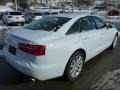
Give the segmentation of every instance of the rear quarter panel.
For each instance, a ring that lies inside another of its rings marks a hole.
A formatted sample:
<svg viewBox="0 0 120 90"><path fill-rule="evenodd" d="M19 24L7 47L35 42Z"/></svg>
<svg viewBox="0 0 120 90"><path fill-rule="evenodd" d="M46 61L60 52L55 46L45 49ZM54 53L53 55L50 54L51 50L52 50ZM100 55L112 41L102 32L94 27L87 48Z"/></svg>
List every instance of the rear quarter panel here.
<svg viewBox="0 0 120 90"><path fill-rule="evenodd" d="M39 62L38 60L37 64L39 64L49 66L53 66L58 73L63 74L67 63L71 56L76 50L80 49L84 49L86 51L85 45L83 44L81 38L80 39L80 35L81 34L77 33L73 35L67 35L60 38L55 39L53 40L47 41L46 46L47 46L46 49L46 54L44 60Z"/></svg>

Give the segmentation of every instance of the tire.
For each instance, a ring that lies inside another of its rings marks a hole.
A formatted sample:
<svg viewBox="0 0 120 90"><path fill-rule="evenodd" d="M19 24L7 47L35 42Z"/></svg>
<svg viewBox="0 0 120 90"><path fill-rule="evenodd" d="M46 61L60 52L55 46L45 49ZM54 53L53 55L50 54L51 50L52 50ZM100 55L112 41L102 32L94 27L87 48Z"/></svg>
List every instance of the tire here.
<svg viewBox="0 0 120 90"><path fill-rule="evenodd" d="M4 22L3 20L3 24L7 24Z"/></svg>
<svg viewBox="0 0 120 90"><path fill-rule="evenodd" d="M71 80L76 80L80 75L80 73L82 69L84 62L84 57L82 53L80 52L76 52L70 57L72 58L70 58L65 70L64 77L68 80L73 81Z"/></svg>
<svg viewBox="0 0 120 90"><path fill-rule="evenodd" d="M111 49L115 49L117 45L118 40L118 36L116 35L113 40L112 45L110 47Z"/></svg>
<svg viewBox="0 0 120 90"><path fill-rule="evenodd" d="M33 20L29 19L29 23L33 22L31 21Z"/></svg>
<svg viewBox="0 0 120 90"><path fill-rule="evenodd" d="M6 23L3 19L3 24L7 24Z"/></svg>
<svg viewBox="0 0 120 90"><path fill-rule="evenodd" d="M4 20L3 19L3 24L7 25L6 24L6 21Z"/></svg>
<svg viewBox="0 0 120 90"><path fill-rule="evenodd" d="M6 25L9 26L12 24L6 22Z"/></svg>
<svg viewBox="0 0 120 90"><path fill-rule="evenodd" d="M24 26L24 22L23 23L22 21L21 26Z"/></svg>
<svg viewBox="0 0 120 90"><path fill-rule="evenodd" d="M6 18L6 22L5 22L7 26L10 26L11 24L10 22L9 24Z"/></svg>

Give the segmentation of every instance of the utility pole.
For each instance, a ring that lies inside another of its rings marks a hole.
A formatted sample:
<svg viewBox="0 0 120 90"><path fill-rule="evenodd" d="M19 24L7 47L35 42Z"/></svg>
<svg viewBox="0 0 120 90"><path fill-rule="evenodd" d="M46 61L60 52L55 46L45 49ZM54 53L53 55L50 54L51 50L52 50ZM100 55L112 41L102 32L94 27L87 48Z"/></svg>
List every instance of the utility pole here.
<svg viewBox="0 0 120 90"><path fill-rule="evenodd" d="M50 0L50 14L52 10L52 3L51 5L52 1Z"/></svg>
<svg viewBox="0 0 120 90"><path fill-rule="evenodd" d="M18 9L17 0L15 0L15 8L17 12Z"/></svg>
<svg viewBox="0 0 120 90"><path fill-rule="evenodd" d="M42 0L40 0L41 5L42 4Z"/></svg>
<svg viewBox="0 0 120 90"><path fill-rule="evenodd" d="M72 0L72 12L73 14L74 5L74 1Z"/></svg>

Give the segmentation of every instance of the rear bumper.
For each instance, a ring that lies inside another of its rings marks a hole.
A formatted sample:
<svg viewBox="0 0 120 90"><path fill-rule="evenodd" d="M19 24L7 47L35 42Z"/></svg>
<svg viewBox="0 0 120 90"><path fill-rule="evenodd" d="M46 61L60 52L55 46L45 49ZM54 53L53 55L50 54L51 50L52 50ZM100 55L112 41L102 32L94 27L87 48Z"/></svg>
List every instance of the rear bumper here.
<svg viewBox="0 0 120 90"><path fill-rule="evenodd" d="M7 23L25 23L25 20L23 19L17 20L11 19L6 20L9 22Z"/></svg>
<svg viewBox="0 0 120 90"><path fill-rule="evenodd" d="M25 23L25 21L8 21L8 23Z"/></svg>
<svg viewBox="0 0 120 90"><path fill-rule="evenodd" d="M60 76L56 73L54 72L56 71L55 68L57 67L52 66L48 65L50 66L42 65L37 65L26 61L29 61L22 58L17 58L13 55L10 55L12 54L8 52L6 48L4 48L3 51L5 59L8 63L9 64L17 70L29 76L37 79L43 81L41 80L46 80L58 77Z"/></svg>

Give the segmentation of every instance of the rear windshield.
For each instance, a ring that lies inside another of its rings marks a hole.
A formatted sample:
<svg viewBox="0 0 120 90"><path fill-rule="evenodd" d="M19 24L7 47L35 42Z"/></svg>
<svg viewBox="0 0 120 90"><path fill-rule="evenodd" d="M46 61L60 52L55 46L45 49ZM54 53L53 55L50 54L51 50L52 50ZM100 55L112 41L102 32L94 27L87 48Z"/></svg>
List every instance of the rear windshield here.
<svg viewBox="0 0 120 90"><path fill-rule="evenodd" d="M22 28L33 30L37 30L50 31L56 31L64 24L70 20L70 18L60 17L43 17L43 18L37 21L34 21L26 26L25 26Z"/></svg>
<svg viewBox="0 0 120 90"><path fill-rule="evenodd" d="M43 14L41 13L33 13L33 15L37 16L41 16Z"/></svg>
<svg viewBox="0 0 120 90"><path fill-rule="evenodd" d="M10 15L22 15L22 13L20 12L10 12Z"/></svg>
<svg viewBox="0 0 120 90"><path fill-rule="evenodd" d="M44 15L50 15L50 12L45 12Z"/></svg>
<svg viewBox="0 0 120 90"><path fill-rule="evenodd" d="M50 14L54 15L58 14L58 12L53 12Z"/></svg>

